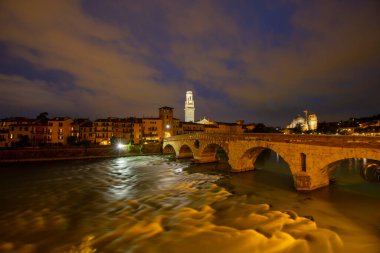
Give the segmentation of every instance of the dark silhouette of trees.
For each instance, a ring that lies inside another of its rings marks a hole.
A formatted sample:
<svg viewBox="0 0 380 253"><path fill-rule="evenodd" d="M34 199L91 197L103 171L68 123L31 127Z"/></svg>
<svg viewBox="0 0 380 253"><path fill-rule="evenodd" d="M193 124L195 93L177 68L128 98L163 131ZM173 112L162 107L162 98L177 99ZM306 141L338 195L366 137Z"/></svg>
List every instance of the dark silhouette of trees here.
<svg viewBox="0 0 380 253"><path fill-rule="evenodd" d="M279 128L273 127L268 127L266 126L262 123L258 123L253 130L244 131L247 133L280 133Z"/></svg>
<svg viewBox="0 0 380 253"><path fill-rule="evenodd" d="M48 118L48 112L42 112L35 118L42 120L47 120Z"/></svg>

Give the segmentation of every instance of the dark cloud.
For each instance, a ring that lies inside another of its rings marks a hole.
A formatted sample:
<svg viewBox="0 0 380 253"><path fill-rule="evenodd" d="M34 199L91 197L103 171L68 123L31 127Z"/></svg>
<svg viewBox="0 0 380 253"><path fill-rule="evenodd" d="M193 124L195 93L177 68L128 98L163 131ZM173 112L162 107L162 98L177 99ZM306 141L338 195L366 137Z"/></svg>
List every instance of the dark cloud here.
<svg viewBox="0 0 380 253"><path fill-rule="evenodd" d="M380 59L380 9L377 1L303 1L260 3L248 1L180 1L81 1L77 0L55 2L44 0L32 1L1 1L0 6L0 39L4 62L14 62L1 72L0 88L5 91L0 96L2 110L0 114L6 116L10 113L22 113L22 107L38 112L50 110L67 115L92 117L142 115L156 116L157 107L167 105L175 107L177 117L182 118L184 94L187 89L193 89L195 93L197 119L204 116L217 121L233 121L241 118L251 121L280 125L284 125L304 109L315 111L321 120L334 120L352 116L364 116L378 113L380 103L375 92L379 87Z"/></svg>

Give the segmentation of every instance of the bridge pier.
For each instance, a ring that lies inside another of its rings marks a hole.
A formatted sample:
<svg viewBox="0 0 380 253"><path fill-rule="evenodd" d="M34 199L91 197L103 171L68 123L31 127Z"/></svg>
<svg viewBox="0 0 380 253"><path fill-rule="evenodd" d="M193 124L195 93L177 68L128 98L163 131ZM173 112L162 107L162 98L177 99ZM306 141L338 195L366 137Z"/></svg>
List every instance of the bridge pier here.
<svg viewBox="0 0 380 253"><path fill-rule="evenodd" d="M233 172L242 172L247 171L254 170L253 161L253 159L252 158L238 159L233 158L235 157L230 157L229 161L227 162L230 164L232 173Z"/></svg>
<svg viewBox="0 0 380 253"><path fill-rule="evenodd" d="M215 156L215 155L210 156L212 155L207 156L203 155L202 156L194 157L194 163L209 163L218 162L218 160Z"/></svg>
<svg viewBox="0 0 380 253"><path fill-rule="evenodd" d="M241 172L254 170L254 163L260 154L262 150L263 149L258 149L245 154L241 157L241 154L238 152L230 152L229 157L229 163L232 169L232 172Z"/></svg>
<svg viewBox="0 0 380 253"><path fill-rule="evenodd" d="M306 191L314 190L320 188L324 187L329 185L329 178L327 177L319 177L321 176L314 177L304 172L298 172L294 174L293 173L294 186L297 190Z"/></svg>
<svg viewBox="0 0 380 253"><path fill-rule="evenodd" d="M193 153L189 152L190 153L184 152L179 153L176 157L176 158L181 159L189 158L193 158Z"/></svg>

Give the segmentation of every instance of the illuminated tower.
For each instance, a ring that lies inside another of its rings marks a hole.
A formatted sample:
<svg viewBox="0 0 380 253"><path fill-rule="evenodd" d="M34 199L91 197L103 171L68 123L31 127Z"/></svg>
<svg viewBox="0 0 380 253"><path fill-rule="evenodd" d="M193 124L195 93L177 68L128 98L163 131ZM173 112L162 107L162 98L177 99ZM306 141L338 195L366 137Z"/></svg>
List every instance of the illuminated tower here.
<svg viewBox="0 0 380 253"><path fill-rule="evenodd" d="M308 118L309 130L316 130L318 125L318 121L317 117L315 113L311 113L313 114L309 114Z"/></svg>
<svg viewBox="0 0 380 253"><path fill-rule="evenodd" d="M164 138L171 137L173 134L173 109L174 108L165 106L160 108L159 109L159 117L162 121L162 128L164 136L163 136Z"/></svg>
<svg viewBox="0 0 380 253"><path fill-rule="evenodd" d="M308 114L308 110L304 110L305 116L305 124L303 128L303 131L305 131L309 130L309 125Z"/></svg>
<svg viewBox="0 0 380 253"><path fill-rule="evenodd" d="M194 114L195 108L194 104L193 95L192 91L187 91L186 94L185 109L185 122L194 122Z"/></svg>

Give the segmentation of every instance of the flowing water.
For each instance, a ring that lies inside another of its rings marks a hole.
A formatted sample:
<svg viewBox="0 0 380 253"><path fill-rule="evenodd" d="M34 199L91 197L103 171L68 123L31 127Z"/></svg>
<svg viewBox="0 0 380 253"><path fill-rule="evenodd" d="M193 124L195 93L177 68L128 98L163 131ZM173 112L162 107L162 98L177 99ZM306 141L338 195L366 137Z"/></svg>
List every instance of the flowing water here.
<svg viewBox="0 0 380 253"><path fill-rule="evenodd" d="M286 165L275 153L264 152L255 164L257 170L238 174L229 173L226 163L195 165L186 160L179 161L169 156L124 157L111 159L36 163L0 164L0 252L54 252L134 252L138 253L235 252L380 252L380 184L366 182L360 177L359 168L363 160L348 160L341 163L335 168L335 183L322 189L306 193L296 192L293 188L292 178Z"/></svg>

